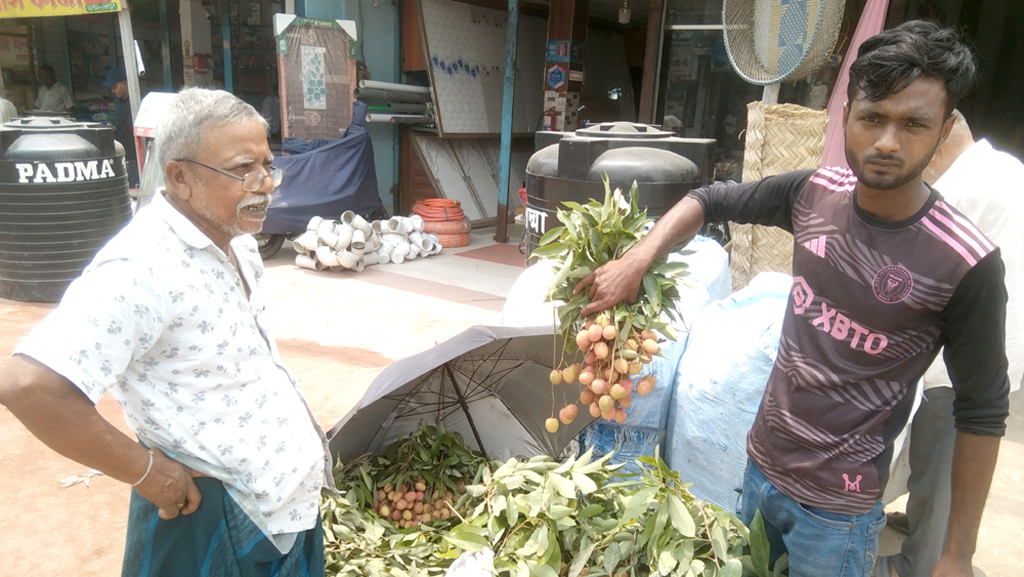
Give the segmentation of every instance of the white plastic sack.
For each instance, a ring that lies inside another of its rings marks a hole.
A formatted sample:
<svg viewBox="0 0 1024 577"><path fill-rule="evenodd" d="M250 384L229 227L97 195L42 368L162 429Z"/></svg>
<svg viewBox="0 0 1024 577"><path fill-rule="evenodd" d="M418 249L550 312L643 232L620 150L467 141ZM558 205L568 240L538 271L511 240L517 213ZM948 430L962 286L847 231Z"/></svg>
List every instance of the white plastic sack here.
<svg viewBox="0 0 1024 577"><path fill-rule="evenodd" d="M486 547L480 552L473 552L467 551L462 553L449 567L446 571L445 577L491 577L497 573L493 566L494 553L490 548Z"/></svg>
<svg viewBox="0 0 1024 577"><path fill-rule="evenodd" d="M552 325L556 322L554 314L555 307L565 304L561 301L545 302L549 288L556 276L551 260L542 259L524 270L515 281L506 298L501 314L500 325L514 327L528 327Z"/></svg>
<svg viewBox="0 0 1024 577"><path fill-rule="evenodd" d="M792 278L782 273L761 273L747 287L727 298L711 303L698 314L690 331L686 349L678 366L678 375L668 417L665 457L668 465L679 472L682 480L692 484L690 491L699 498L705 499L729 511L737 512L746 459L746 436L757 412L770 373L776 359L782 323Z"/></svg>

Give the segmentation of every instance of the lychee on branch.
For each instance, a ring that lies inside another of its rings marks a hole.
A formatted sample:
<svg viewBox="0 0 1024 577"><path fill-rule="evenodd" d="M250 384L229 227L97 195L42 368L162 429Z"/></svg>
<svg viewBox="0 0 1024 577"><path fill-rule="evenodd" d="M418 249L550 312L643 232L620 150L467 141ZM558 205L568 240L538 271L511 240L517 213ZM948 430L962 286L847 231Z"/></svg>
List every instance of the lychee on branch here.
<svg viewBox="0 0 1024 577"><path fill-rule="evenodd" d="M585 204L566 202L556 215L561 225L550 230L540 239L539 246L530 256L550 259L555 275L546 300L563 302L557 312L557 332L561 335L570 364L566 368L564 357L551 372L551 386L580 382L580 399L567 405L559 412L560 419L550 419L548 429L557 429L558 421L567 424L573 420L562 415L578 414L578 410L565 410L579 402L589 406L591 415L623 422L634 391L642 395L649 393L655 384L653 375L643 376L645 368L660 351L659 341L662 336L675 341L676 335L670 322L681 320L675 304L680 295L676 284L688 274L686 263L669 263L666 256L656 260L643 276L637 300L631 303L623 303L588 318L582 318L579 312L591 302L587 289L573 294L579 283L597 268L621 257L643 237L652 222L639 207L639 189L635 181L627 197L618 189L613 190L606 175L604 202L593 200Z"/></svg>

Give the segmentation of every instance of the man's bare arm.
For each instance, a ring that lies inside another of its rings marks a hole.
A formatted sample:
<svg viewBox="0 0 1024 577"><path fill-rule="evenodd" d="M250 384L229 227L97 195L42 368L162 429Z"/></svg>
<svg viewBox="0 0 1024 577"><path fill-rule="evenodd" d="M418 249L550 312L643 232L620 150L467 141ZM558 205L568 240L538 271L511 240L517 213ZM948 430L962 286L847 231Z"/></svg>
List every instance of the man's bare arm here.
<svg viewBox="0 0 1024 577"><path fill-rule="evenodd" d="M980 435L957 431L952 470L952 496L949 523L944 553L932 571L932 577L960 576L973 577L972 559L975 552L981 519L997 460L1000 438L995 436Z"/></svg>
<svg viewBox="0 0 1024 577"><path fill-rule="evenodd" d="M12 358L0 373L0 404L4 405L41 441L59 454L128 484L137 482L146 473L150 459L148 451L104 419L80 390L62 376L31 358L19 355ZM192 479L194 475L191 470L168 458L158 449L154 448L153 464L144 481L134 489L160 508L161 518L170 519L179 513L190 514L199 506L201 496ZM186 504L179 509L178 503Z"/></svg>

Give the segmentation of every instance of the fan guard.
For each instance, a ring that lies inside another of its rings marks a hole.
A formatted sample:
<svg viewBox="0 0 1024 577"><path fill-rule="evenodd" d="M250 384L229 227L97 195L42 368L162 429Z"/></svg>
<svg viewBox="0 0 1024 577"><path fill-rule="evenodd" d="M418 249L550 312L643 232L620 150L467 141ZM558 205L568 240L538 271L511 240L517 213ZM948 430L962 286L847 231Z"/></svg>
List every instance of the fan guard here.
<svg viewBox="0 0 1024 577"><path fill-rule="evenodd" d="M845 0L725 0L723 4L724 37L729 60L736 72L748 82L762 86L777 83L785 79L793 81L804 79L821 68L830 56L838 38L845 8Z"/></svg>

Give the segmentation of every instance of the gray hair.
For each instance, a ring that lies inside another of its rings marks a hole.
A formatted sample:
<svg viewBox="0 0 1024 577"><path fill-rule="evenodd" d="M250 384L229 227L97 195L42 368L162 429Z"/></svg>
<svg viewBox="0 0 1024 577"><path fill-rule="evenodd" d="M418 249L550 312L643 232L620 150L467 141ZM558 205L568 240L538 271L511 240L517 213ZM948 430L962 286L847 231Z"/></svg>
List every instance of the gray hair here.
<svg viewBox="0 0 1024 577"><path fill-rule="evenodd" d="M259 121L266 131L268 127L267 122L255 108L237 97L225 91L199 88L187 88L177 94L157 130L156 143L157 160L162 167L172 160L182 158L193 158L201 154L205 146L204 131L210 129L240 122Z"/></svg>

